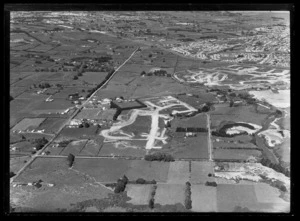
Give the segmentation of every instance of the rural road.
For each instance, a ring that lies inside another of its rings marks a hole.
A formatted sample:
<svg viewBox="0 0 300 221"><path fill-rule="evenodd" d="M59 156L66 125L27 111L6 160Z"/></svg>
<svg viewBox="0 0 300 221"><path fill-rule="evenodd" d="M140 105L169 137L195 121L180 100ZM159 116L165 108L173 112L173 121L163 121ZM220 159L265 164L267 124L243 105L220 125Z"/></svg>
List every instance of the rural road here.
<svg viewBox="0 0 300 221"><path fill-rule="evenodd" d="M17 177L24 171L26 167L32 163L36 157L40 155L52 142L54 140L55 140L64 127L69 124L69 123L77 114L87 102L89 102L92 97L109 82L119 69L125 65L133 56L137 51L138 51L139 47L129 56L129 58L122 63L114 72L106 82L99 88L83 103L81 105L68 119L62 125L57 132L55 136L51 139L49 141L42 149L36 152L37 153L31 156L32 158L19 170L14 177L10 178L10 183L12 183L16 177Z"/></svg>
<svg viewBox="0 0 300 221"><path fill-rule="evenodd" d="M212 158L212 149L211 134L211 130L210 126L211 122L210 119L210 115L206 113L207 119L208 136L208 145L209 157L209 161L213 161Z"/></svg>

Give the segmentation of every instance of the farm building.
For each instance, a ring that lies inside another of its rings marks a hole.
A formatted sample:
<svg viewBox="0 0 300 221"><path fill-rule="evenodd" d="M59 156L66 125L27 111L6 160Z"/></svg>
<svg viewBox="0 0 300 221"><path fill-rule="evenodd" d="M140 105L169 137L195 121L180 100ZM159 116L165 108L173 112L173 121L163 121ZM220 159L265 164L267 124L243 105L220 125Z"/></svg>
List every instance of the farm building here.
<svg viewBox="0 0 300 221"><path fill-rule="evenodd" d="M120 102L112 101L111 104L111 108L115 108L120 111L133 109L137 109L147 107L145 104L140 101L136 99L137 100L131 101L126 101L128 102L124 101Z"/></svg>

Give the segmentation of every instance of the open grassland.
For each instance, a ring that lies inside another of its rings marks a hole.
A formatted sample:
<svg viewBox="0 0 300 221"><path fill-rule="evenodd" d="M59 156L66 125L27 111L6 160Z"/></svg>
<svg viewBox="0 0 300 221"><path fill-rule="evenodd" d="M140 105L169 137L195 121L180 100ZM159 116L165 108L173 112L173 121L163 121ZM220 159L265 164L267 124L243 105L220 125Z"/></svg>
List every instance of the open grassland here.
<svg viewBox="0 0 300 221"><path fill-rule="evenodd" d="M153 185L147 185L131 184L127 184L126 187L127 196L131 198L132 199L127 202L136 205L148 205L151 195L151 190L152 192Z"/></svg>
<svg viewBox="0 0 300 221"><path fill-rule="evenodd" d="M77 159L73 167L74 169L79 171L82 173L87 174L92 177L94 177L97 181L102 182L112 183L117 182L117 179L122 177L124 175L128 176L127 175L129 168L130 170L131 164L132 162L128 160L116 159L106 159L102 158L104 159Z"/></svg>
<svg viewBox="0 0 300 221"><path fill-rule="evenodd" d="M62 112L69 108L74 107L74 104L70 103L72 102L65 99L55 99L51 102L45 102L43 101L39 103L40 104L36 106L34 111L32 112L40 114L43 113L51 113Z"/></svg>
<svg viewBox="0 0 300 221"><path fill-rule="evenodd" d="M280 197L281 193L280 192L277 188L273 187L268 184L264 183L258 183L254 186L255 194L256 192L257 201L261 203L287 203L281 198Z"/></svg>
<svg viewBox="0 0 300 221"><path fill-rule="evenodd" d="M175 118L175 119L171 121L171 125L172 129L176 130L177 126L178 127L188 128L186 127L195 128L206 128L207 126L207 118L205 114L200 113L200 114L197 115L192 117L186 118Z"/></svg>
<svg viewBox="0 0 300 221"><path fill-rule="evenodd" d="M135 180L139 178L142 178L146 180L155 180L158 182L166 182L168 178L168 174L170 163L168 162L147 161L141 160L131 160L130 167L131 168L127 171L126 175L129 179L130 180Z"/></svg>
<svg viewBox="0 0 300 221"><path fill-rule="evenodd" d="M229 104L216 104L218 105L214 105L215 109L214 111L210 112L211 116L212 127L216 128L217 127L219 126L222 121L247 122L259 125L262 125L263 121L267 118L267 114L260 114L255 112L254 106L247 106L229 107Z"/></svg>
<svg viewBox="0 0 300 221"><path fill-rule="evenodd" d="M14 151L10 151L10 154L21 155L27 155L31 154L31 153L34 149L33 150L34 146L31 142L25 141L21 141L23 142L19 142L12 145L12 146L16 148L16 150Z"/></svg>
<svg viewBox="0 0 300 221"><path fill-rule="evenodd" d="M133 144L137 142L137 140L132 140L130 141L119 141L116 143L104 143L100 151L99 156L119 156L138 157L143 157L146 153L146 152L145 148L147 140L138 142L142 144L137 145ZM126 147L125 145L126 143Z"/></svg>
<svg viewBox="0 0 300 221"><path fill-rule="evenodd" d="M217 191L217 202L218 212L233 212L236 206L246 207L251 210L251 206L256 204L257 202L256 194L255 192L254 185L242 185L220 184L216 187Z"/></svg>
<svg viewBox="0 0 300 221"><path fill-rule="evenodd" d="M27 87L10 87L10 92L9 92L12 97L15 98L17 97L28 89Z"/></svg>
<svg viewBox="0 0 300 221"><path fill-rule="evenodd" d="M204 184L208 181L211 182L215 181L215 178L211 176L210 178L209 175L210 174L212 175L214 172L214 163L212 162L202 162L192 161L191 164L191 177L190 182L193 184Z"/></svg>
<svg viewBox="0 0 300 221"><path fill-rule="evenodd" d="M101 83L105 78L107 74L106 72L85 72L79 79L83 82L87 82L89 84L95 85Z"/></svg>
<svg viewBox="0 0 300 221"><path fill-rule="evenodd" d="M150 132L152 119L151 120L151 116L142 116L138 115L133 123L127 126L121 128L122 131L129 134L133 133L135 136L136 137L140 137L141 132L142 133L146 133L148 134Z"/></svg>
<svg viewBox="0 0 300 221"><path fill-rule="evenodd" d="M14 126L15 124L24 118L28 117L35 117L36 115L34 109L35 111L36 106L44 104L43 99L15 99L10 102L10 127Z"/></svg>
<svg viewBox="0 0 300 221"><path fill-rule="evenodd" d="M167 151L169 152L176 158L189 158L198 159L196 158L203 159L208 159L207 135L207 133L199 133L198 132L197 137L189 137L185 139L183 137L173 138L171 141L171 148Z"/></svg>
<svg viewBox="0 0 300 221"><path fill-rule="evenodd" d="M256 158L260 158L262 154L262 152L257 150L252 150L246 149L242 150L238 149L214 149L213 152L213 158L216 160L239 160L243 161L247 160L250 156L254 156Z"/></svg>
<svg viewBox="0 0 300 221"><path fill-rule="evenodd" d="M9 171L16 173L17 172L23 167L28 160L30 160L31 157L29 156L22 156L14 155L10 154L10 158L9 162L10 166L9 167Z"/></svg>
<svg viewBox="0 0 300 221"><path fill-rule="evenodd" d="M184 205L185 195L185 185L181 184L158 184L157 186L154 203L156 204L165 205L173 205L177 203L180 203Z"/></svg>
<svg viewBox="0 0 300 221"><path fill-rule="evenodd" d="M189 179L190 174L189 171L189 162L187 161L174 161L176 162L171 162L170 165L168 174L168 178L167 183L170 184L185 184Z"/></svg>
<svg viewBox="0 0 300 221"><path fill-rule="evenodd" d="M84 147L79 153L78 155L83 156L97 156L97 155L99 152L102 146L103 138L101 137L100 136L97 140L97 142L93 140L88 140Z"/></svg>
<svg viewBox="0 0 300 221"><path fill-rule="evenodd" d="M83 182L75 186L66 185L63 188L59 187L45 187L38 189L28 186L24 186L16 188L11 187L11 194L10 196L11 204L15 207L21 206L25 208L29 208L28 212L37 212L41 213L46 212L59 212L64 211L71 210L73 205L79 202L95 198L100 199L106 198L111 191L102 186L93 184L92 182L86 181L85 183ZM78 179L83 179L83 176L74 177Z"/></svg>
<svg viewBox="0 0 300 221"><path fill-rule="evenodd" d="M59 138L63 137L73 139L83 139L93 137L97 136L96 135L96 131L97 133L98 127L96 126L90 126L87 128L84 127L80 128L71 128L65 127L61 132L59 135Z"/></svg>
<svg viewBox="0 0 300 221"><path fill-rule="evenodd" d="M46 118L45 121L42 122L37 129L38 130L46 130L43 132L48 133L56 133L58 130L66 120L65 119L55 118Z"/></svg>
<svg viewBox="0 0 300 221"><path fill-rule="evenodd" d="M191 196L192 204L192 211L197 212L217 212L217 189L218 188L209 186L201 185L192 185L191 188L191 192L192 192Z"/></svg>
<svg viewBox="0 0 300 221"><path fill-rule="evenodd" d="M250 143L231 143L225 142L219 141L221 142L213 142L213 144L214 148L219 149L217 148L224 149L256 149L260 147L258 147L252 143L248 142Z"/></svg>
<svg viewBox="0 0 300 221"><path fill-rule="evenodd" d="M68 146L64 148L62 152L61 151L60 155L67 156L70 154L73 154L75 156L79 154L82 149L83 149L87 142L87 140L80 140L76 141L72 141L72 142L68 144Z"/></svg>

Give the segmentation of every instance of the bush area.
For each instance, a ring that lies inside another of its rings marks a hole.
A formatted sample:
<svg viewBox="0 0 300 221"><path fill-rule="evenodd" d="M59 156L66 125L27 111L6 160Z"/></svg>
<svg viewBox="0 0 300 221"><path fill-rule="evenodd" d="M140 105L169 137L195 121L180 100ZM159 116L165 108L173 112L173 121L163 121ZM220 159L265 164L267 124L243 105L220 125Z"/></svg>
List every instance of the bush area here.
<svg viewBox="0 0 300 221"><path fill-rule="evenodd" d="M208 132L208 129L206 128L187 128L177 127L176 130L176 132Z"/></svg>
<svg viewBox="0 0 300 221"><path fill-rule="evenodd" d="M191 186L190 182L186 182L185 197L185 208L187 209L191 209L192 207L191 192Z"/></svg>
<svg viewBox="0 0 300 221"><path fill-rule="evenodd" d="M34 139L31 143L35 145L36 150L38 150L42 149L45 145L46 143L47 145L48 141L45 137L42 138Z"/></svg>
<svg viewBox="0 0 300 221"><path fill-rule="evenodd" d="M11 178L16 175L15 173L11 171L10 174L10 178Z"/></svg>
<svg viewBox="0 0 300 221"><path fill-rule="evenodd" d="M142 178L138 178L136 181L132 181L129 183L140 184L155 184L158 182L154 181L156 180L148 181Z"/></svg>
<svg viewBox="0 0 300 221"><path fill-rule="evenodd" d="M125 189L128 182L128 178L124 175L121 179L118 179L116 186L114 190L115 193L119 193L124 192Z"/></svg>
<svg viewBox="0 0 300 221"><path fill-rule="evenodd" d="M144 159L147 161L163 161L168 162L175 161L172 155L164 153L163 153L158 152L153 154L147 155L145 155Z"/></svg>
<svg viewBox="0 0 300 221"><path fill-rule="evenodd" d="M210 182L208 181L204 184L207 186L217 187L217 183L215 182Z"/></svg>
<svg viewBox="0 0 300 221"><path fill-rule="evenodd" d="M72 166L75 160L75 156L74 155L70 153L67 158L68 163L69 167L73 167Z"/></svg>
<svg viewBox="0 0 300 221"><path fill-rule="evenodd" d="M283 167L279 164L275 164L271 163L271 161L269 159L263 158L260 163L264 166L271 168L276 171L280 173L283 173L285 176L290 177L290 171L287 169Z"/></svg>
<svg viewBox="0 0 300 221"><path fill-rule="evenodd" d="M69 146L67 145L73 141L71 140L66 140L62 141L59 143L58 144L59 147L64 147Z"/></svg>
<svg viewBox="0 0 300 221"><path fill-rule="evenodd" d="M153 209L154 207L154 197L156 193L157 186L156 185L152 187L151 195L148 206L149 206L150 209Z"/></svg>

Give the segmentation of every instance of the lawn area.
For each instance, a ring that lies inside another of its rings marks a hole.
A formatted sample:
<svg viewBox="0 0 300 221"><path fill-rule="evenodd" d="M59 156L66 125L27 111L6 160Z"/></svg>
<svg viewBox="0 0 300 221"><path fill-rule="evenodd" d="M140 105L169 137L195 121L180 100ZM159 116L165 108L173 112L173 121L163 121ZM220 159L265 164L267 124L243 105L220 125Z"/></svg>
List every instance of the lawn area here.
<svg viewBox="0 0 300 221"><path fill-rule="evenodd" d="M191 188L191 192L192 192L191 196L192 204L192 211L197 212L217 212L217 189L218 188L209 186L201 185L192 185Z"/></svg>
<svg viewBox="0 0 300 221"><path fill-rule="evenodd" d="M168 174L168 178L167 183L170 184L185 184L188 180L189 182L189 174L190 176L189 169L189 162L187 161L176 161L174 162L170 162L170 165Z"/></svg>
<svg viewBox="0 0 300 221"><path fill-rule="evenodd" d="M153 186L153 185L149 184L151 185L131 184L127 184L126 187L125 191L127 191L127 196L131 198L132 199L127 202L136 205L148 205L149 201L151 197L151 193Z"/></svg>
<svg viewBox="0 0 300 221"><path fill-rule="evenodd" d="M180 203L184 205L185 195L185 185L181 184L158 184L157 186L154 203L156 204L165 205L172 205L178 203Z"/></svg>

